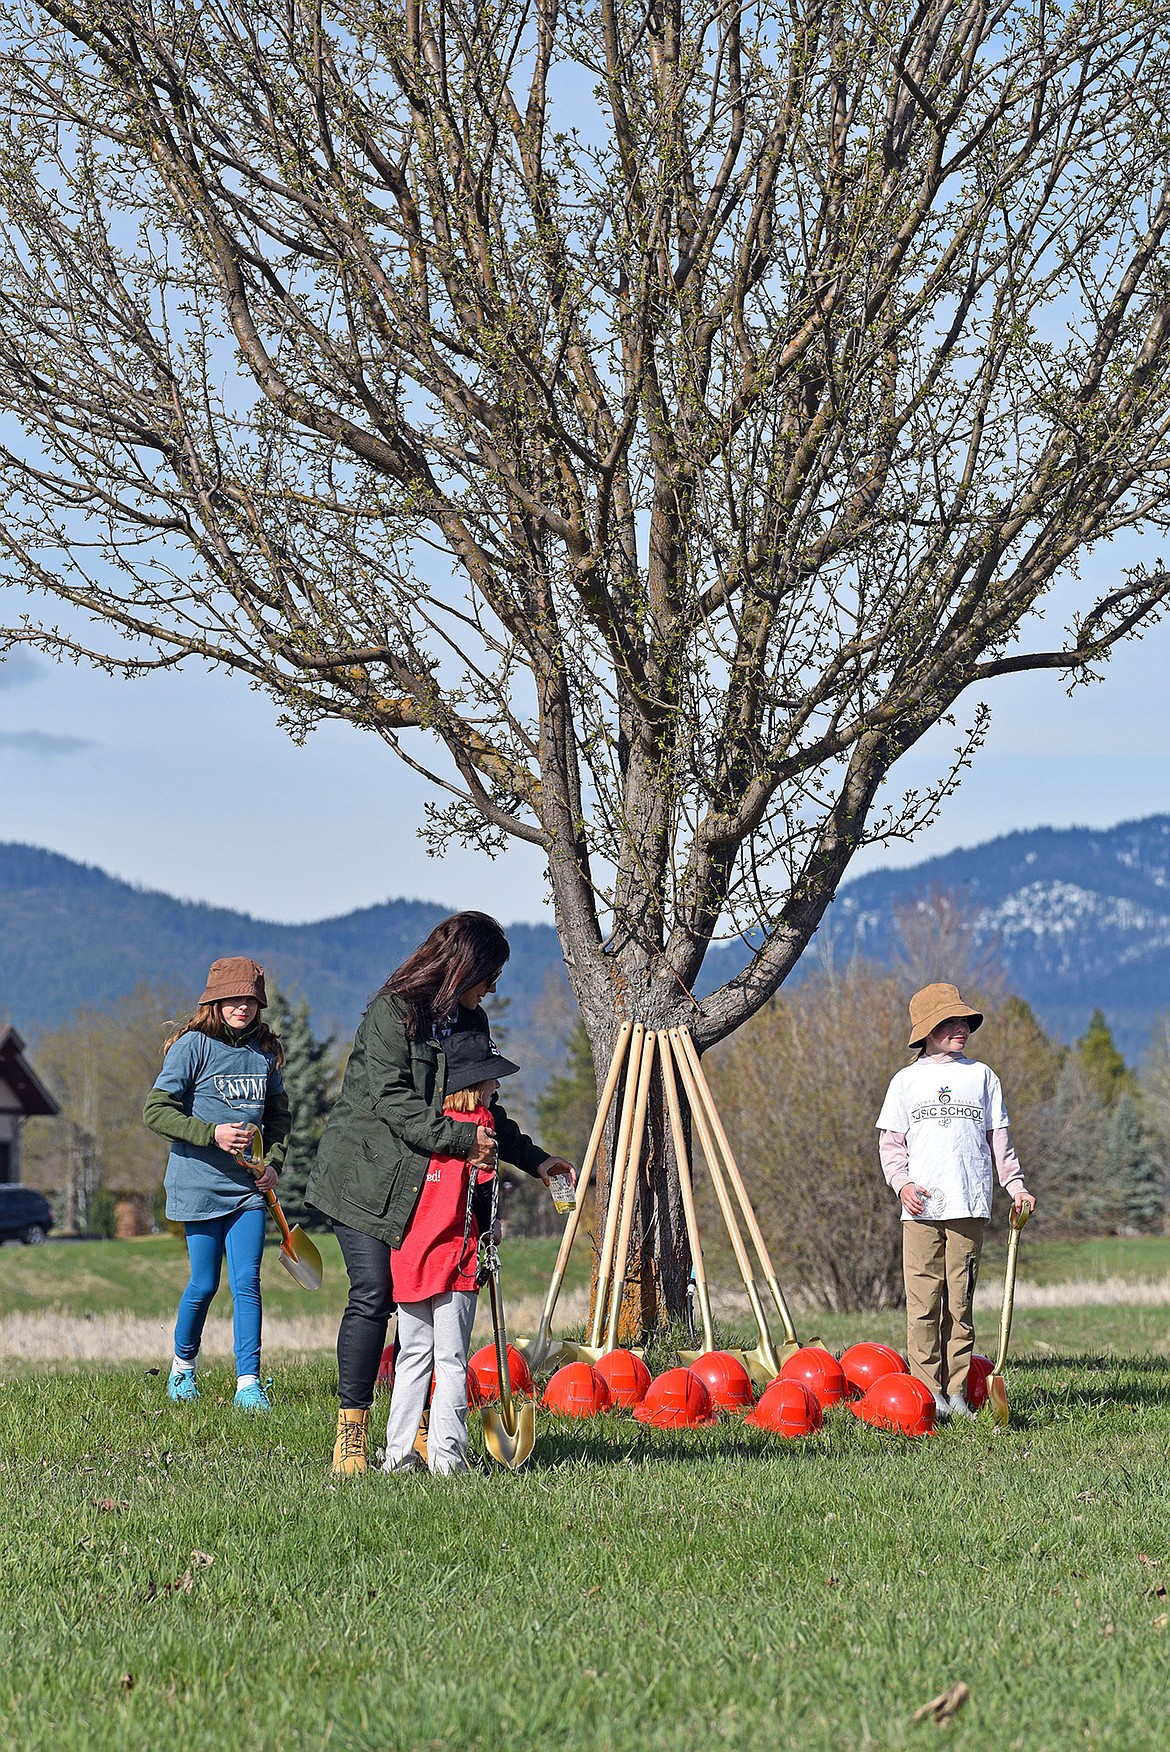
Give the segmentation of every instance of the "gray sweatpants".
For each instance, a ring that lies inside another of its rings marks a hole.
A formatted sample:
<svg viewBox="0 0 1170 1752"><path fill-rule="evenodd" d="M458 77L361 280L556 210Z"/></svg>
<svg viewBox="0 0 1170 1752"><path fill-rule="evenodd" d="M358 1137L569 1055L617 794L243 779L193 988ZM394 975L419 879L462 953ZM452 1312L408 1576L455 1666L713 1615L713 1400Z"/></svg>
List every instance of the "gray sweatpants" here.
<svg viewBox="0 0 1170 1752"><path fill-rule="evenodd" d="M430 1470L436 1475L465 1470L467 1449L467 1360L477 1298L473 1291L453 1291L418 1302L398 1303L398 1351L388 1423L385 1467L388 1471L412 1452L433 1371L435 1379L427 1439Z"/></svg>

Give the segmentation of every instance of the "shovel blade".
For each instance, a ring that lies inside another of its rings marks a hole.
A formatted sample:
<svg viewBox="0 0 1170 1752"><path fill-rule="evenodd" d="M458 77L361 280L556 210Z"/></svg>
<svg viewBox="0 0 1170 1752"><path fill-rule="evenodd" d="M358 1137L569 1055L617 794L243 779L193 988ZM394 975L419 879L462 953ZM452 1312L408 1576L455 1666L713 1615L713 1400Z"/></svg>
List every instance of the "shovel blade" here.
<svg viewBox="0 0 1170 1752"><path fill-rule="evenodd" d="M482 1423L485 1446L492 1458L499 1464L510 1469L519 1469L528 1459L534 1450L536 1434L536 1418L535 1407L530 1401L519 1402L513 1401L514 1428L510 1430L500 1407L488 1405L482 1408Z"/></svg>
<svg viewBox="0 0 1170 1752"><path fill-rule="evenodd" d="M779 1373L778 1365L765 1355L762 1346L742 1352L742 1359L753 1381L760 1386L767 1386ZM793 1355L799 1347L791 1348L786 1345L779 1348L777 1355L781 1366L789 1355Z"/></svg>
<svg viewBox="0 0 1170 1752"><path fill-rule="evenodd" d="M565 1354L572 1347L549 1335L539 1333L533 1338L518 1338L512 1341L524 1355L534 1375L544 1367L557 1368L562 1362L576 1359Z"/></svg>
<svg viewBox="0 0 1170 1752"><path fill-rule="evenodd" d="M318 1249L300 1227L291 1228L288 1245L282 1244L279 1257L282 1264L299 1286L307 1290L318 1290L323 1282L323 1263Z"/></svg>
<svg viewBox="0 0 1170 1752"><path fill-rule="evenodd" d="M1008 1426L1010 1417L1005 1378L1001 1375L993 1374L988 1381L988 1397L994 1424L1001 1428Z"/></svg>
<svg viewBox="0 0 1170 1752"><path fill-rule="evenodd" d="M562 1342L560 1363L579 1361L594 1365L604 1356L608 1354L611 1348L605 1344L594 1346L567 1340ZM644 1354L642 1349L631 1347L619 1347L630 1350L630 1354L641 1358Z"/></svg>

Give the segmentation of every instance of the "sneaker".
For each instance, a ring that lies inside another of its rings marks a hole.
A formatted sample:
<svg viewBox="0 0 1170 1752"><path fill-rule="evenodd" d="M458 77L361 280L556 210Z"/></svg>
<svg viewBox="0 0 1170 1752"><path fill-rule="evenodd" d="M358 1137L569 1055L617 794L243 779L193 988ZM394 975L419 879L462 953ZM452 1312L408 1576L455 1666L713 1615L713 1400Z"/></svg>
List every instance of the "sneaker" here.
<svg viewBox="0 0 1170 1752"><path fill-rule="evenodd" d="M270 1379L262 1385L258 1381L237 1389L234 1399L235 1408L250 1413L268 1412L271 1408L266 1389L271 1387L272 1383Z"/></svg>
<svg viewBox="0 0 1170 1752"><path fill-rule="evenodd" d="M953 1418L966 1419L973 1419L975 1414L967 1403L963 1394L957 1393L949 1396L948 1400L949 1416Z"/></svg>
<svg viewBox="0 0 1170 1752"><path fill-rule="evenodd" d="M950 1399L940 1392L935 1394L936 1415L939 1422L948 1420L952 1414L952 1407Z"/></svg>
<svg viewBox="0 0 1170 1752"><path fill-rule="evenodd" d="M180 1370L172 1367L167 1384L168 1398L175 1403L184 1403L196 1400L199 1396L197 1385L195 1367Z"/></svg>
<svg viewBox="0 0 1170 1752"><path fill-rule="evenodd" d="M383 1462L381 1471L392 1476L404 1476L415 1473L428 1474L428 1467L413 1449L396 1462L391 1462L388 1455Z"/></svg>

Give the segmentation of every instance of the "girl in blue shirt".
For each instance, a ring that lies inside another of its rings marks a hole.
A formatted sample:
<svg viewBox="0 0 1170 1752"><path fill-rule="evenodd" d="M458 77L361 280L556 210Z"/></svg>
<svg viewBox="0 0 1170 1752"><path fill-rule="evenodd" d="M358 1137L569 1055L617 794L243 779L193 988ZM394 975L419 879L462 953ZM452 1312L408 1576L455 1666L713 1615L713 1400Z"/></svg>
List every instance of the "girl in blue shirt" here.
<svg viewBox="0 0 1170 1752"><path fill-rule="evenodd" d="M292 1123L281 1072L285 1056L279 1041L260 1016L267 1003L263 969L245 956L214 961L194 1016L166 1043L164 1064L144 1108L145 1124L172 1142L165 1175L167 1218L185 1225L191 1276L179 1304L168 1393L177 1404L198 1398L195 1367L208 1308L218 1289L225 1254L234 1308L234 1343L237 1371L236 1407L246 1411L268 1411L269 1401L260 1380L261 1309L260 1268L265 1228L264 1191L275 1185ZM258 1180L235 1157L248 1149L251 1125L261 1128L266 1168Z"/></svg>

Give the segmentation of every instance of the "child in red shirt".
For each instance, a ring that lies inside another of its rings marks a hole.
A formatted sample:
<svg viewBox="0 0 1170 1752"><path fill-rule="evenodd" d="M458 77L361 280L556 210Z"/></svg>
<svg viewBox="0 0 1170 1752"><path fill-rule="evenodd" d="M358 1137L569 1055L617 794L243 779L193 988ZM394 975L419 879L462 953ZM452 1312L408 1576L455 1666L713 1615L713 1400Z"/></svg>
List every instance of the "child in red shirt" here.
<svg viewBox="0 0 1170 1752"><path fill-rule="evenodd" d="M388 1425L385 1472L413 1472L422 1464L413 1447L433 1373L434 1383L428 1434L430 1472L445 1475L467 1473L467 1357L477 1298L476 1271L482 1202L477 1197L477 1185L490 1186L497 1170L471 1170L465 1158L434 1155L400 1247L390 1254L392 1289L398 1308L398 1351ZM444 1110L449 1117L495 1130L490 1104L502 1076L515 1074L520 1067L497 1053L485 1031L471 1030L451 1035L446 1042L447 1074Z"/></svg>

